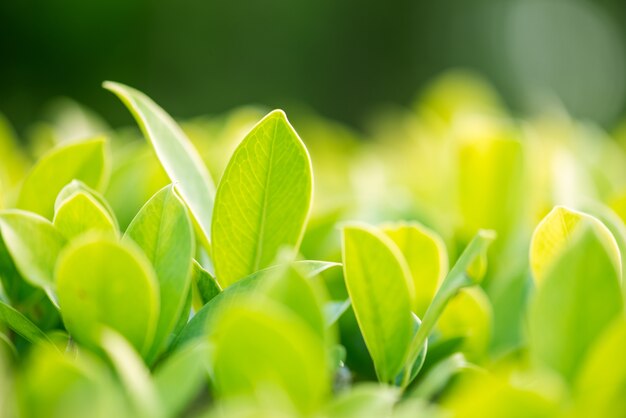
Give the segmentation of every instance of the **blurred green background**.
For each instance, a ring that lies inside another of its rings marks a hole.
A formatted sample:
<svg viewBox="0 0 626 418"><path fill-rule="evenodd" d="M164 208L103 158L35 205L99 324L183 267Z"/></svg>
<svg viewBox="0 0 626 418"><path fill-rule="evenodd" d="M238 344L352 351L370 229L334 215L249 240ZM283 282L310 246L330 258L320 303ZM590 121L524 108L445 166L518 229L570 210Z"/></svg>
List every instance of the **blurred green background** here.
<svg viewBox="0 0 626 418"><path fill-rule="evenodd" d="M266 0L262 1L130 0L10 0L0 2L0 109L20 132L41 115L50 99L66 95L104 115L114 126L130 123L129 117L112 96L100 88L101 81L109 79L127 83L146 92L178 118L225 111L242 104L256 103L289 110L307 108L363 130L369 115L382 106L410 104L423 85L447 68L462 67L475 70L493 83L513 110L524 113L540 110L546 104L562 104L574 117L589 119L611 128L624 112L626 31L626 3L622 0L451 0L429 1L407 0L382 1L364 0Z"/></svg>

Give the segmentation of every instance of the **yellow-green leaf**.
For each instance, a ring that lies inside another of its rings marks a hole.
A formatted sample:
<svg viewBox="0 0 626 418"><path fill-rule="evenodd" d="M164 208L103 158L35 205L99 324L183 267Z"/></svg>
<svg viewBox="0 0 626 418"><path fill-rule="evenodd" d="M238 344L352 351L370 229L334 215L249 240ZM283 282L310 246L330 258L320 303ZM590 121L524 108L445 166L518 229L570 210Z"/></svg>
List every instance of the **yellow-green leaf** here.
<svg viewBox="0 0 626 418"><path fill-rule="evenodd" d="M208 171L197 151L182 130L167 113L146 95L137 90L119 83L111 82L105 82L104 87L117 95L133 115L145 136L154 149L158 158L171 181L176 184L181 197L188 207L200 230L204 245L208 245L211 241L211 226L215 192L215 187Z"/></svg>
<svg viewBox="0 0 626 418"><path fill-rule="evenodd" d="M445 245L440 236L433 231L415 222L400 222L381 226L383 231L392 239L401 251L408 265L415 288L415 296L414 311L419 317L423 316L435 293L448 271L448 257Z"/></svg>
<svg viewBox="0 0 626 418"><path fill-rule="evenodd" d="M18 210L7 210L0 213L0 230L6 247L22 277L33 285L49 291L54 288L54 270L58 255L66 243L65 239L52 223L40 216L29 212Z"/></svg>
<svg viewBox="0 0 626 418"><path fill-rule="evenodd" d="M118 232L117 222L113 216L106 207L101 204L98 198L86 190L75 190L55 205L56 207L53 222L54 226L69 240L87 232L96 232L117 236ZM64 194L63 191L59 195Z"/></svg>
<svg viewBox="0 0 626 418"><path fill-rule="evenodd" d="M167 186L153 196L143 207L129 226L124 238L131 239L141 247L154 268L158 279L160 298L160 312L152 349L150 353L151 358L157 355L162 349L180 316L190 288L192 260L195 245L192 225L185 206L176 194L173 186Z"/></svg>
<svg viewBox="0 0 626 418"><path fill-rule="evenodd" d="M530 351L536 363L556 371L569 380L574 378L589 348L610 322L622 312L623 304L620 289L620 280L621 276L605 242L607 236L592 225L578 230L569 240L570 241L553 262L552 266L545 275L529 308L529 335Z"/></svg>
<svg viewBox="0 0 626 418"><path fill-rule="evenodd" d="M282 111L277 110L272 112L259 122L244 139L233 155L219 184L216 196L213 229L213 259L217 279L223 288L268 266L276 259L279 249L286 247L298 250L312 201L312 174L310 158L304 145Z"/></svg>
<svg viewBox="0 0 626 418"><path fill-rule="evenodd" d="M413 335L413 320L411 312L411 290L410 273L400 251L390 238L383 233L373 228L365 226L348 226L343 228L343 258L345 282L360 329L375 366L378 377L381 381L391 383L405 364L409 346Z"/></svg>
<svg viewBox="0 0 626 418"><path fill-rule="evenodd" d="M24 181L18 200L18 208L34 212L52 220L54 212L54 205L58 194L67 184L76 179L97 190L102 190L108 181L109 171L108 149L105 138L99 137L94 139L64 144L52 150L42 157L32 169Z"/></svg>
<svg viewBox="0 0 626 418"><path fill-rule="evenodd" d="M533 234L530 247L530 266L536 283L541 284L550 270L551 266L555 263L559 256L570 243L577 230L584 226L593 228L597 233L599 239L617 270L621 273L622 266L619 248L615 239L607 227L596 218L588 214L557 205L537 226Z"/></svg>
<svg viewBox="0 0 626 418"><path fill-rule="evenodd" d="M150 262L139 248L131 242L119 243L109 238L91 237L87 236L82 240L78 240L60 255L56 270L56 279L59 302L64 322L71 335L79 342L91 347L98 346L101 336L102 327L107 326L118 332L130 342L139 353L146 354L153 340L159 308L158 281Z"/></svg>

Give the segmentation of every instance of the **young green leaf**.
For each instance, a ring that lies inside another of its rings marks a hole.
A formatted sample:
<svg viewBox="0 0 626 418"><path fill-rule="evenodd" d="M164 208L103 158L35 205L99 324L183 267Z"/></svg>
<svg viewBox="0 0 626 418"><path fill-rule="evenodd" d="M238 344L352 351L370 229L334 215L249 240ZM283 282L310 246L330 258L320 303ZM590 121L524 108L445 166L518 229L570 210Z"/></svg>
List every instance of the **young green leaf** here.
<svg viewBox="0 0 626 418"><path fill-rule="evenodd" d="M177 184L177 188L183 200L187 205L200 230L204 245L208 245L211 241L210 235L215 192L215 187L208 171L198 153L182 130L167 113L146 95L130 87L115 82L105 82L103 87L116 94L131 112L146 137L154 149L164 169L172 182Z"/></svg>
<svg viewBox="0 0 626 418"><path fill-rule="evenodd" d="M310 158L304 145L282 111L277 110L270 113L256 125L237 148L226 169L217 190L212 231L213 243L212 254L217 279L223 288L270 265L275 259L281 247L289 247L297 251L311 206L312 196L312 172Z"/></svg>
<svg viewBox="0 0 626 418"><path fill-rule="evenodd" d="M574 378L590 346L612 320L622 311L623 305L619 282L621 276L605 242L606 236L592 225L584 227L568 239L571 241L566 245L542 279L529 311L530 351L536 362L556 371L569 380Z"/></svg>
<svg viewBox="0 0 626 418"><path fill-rule="evenodd" d="M212 365L214 372L214 382L218 396L224 398L242 396L262 396L264 390L279 390L286 394L294 405L306 414L315 411L329 391L329 372L328 361L323 340L304 323L300 318L278 305L269 301L241 300L240 302L223 311L210 338L215 347Z"/></svg>
<svg viewBox="0 0 626 418"><path fill-rule="evenodd" d="M117 222L108 210L93 195L86 191L75 191L55 205L55 212L53 222L54 226L64 235L66 239L71 239L88 232L93 232L117 236L118 232Z"/></svg>
<svg viewBox="0 0 626 418"><path fill-rule="evenodd" d="M107 144L105 138L99 137L94 139L65 144L52 150L38 161L24 181L18 200L17 208L34 212L48 219L52 219L54 212L54 205L58 194L62 188L75 179L80 180L90 187L100 190L107 184L109 173L109 164Z"/></svg>
<svg viewBox="0 0 626 418"><path fill-rule="evenodd" d="M0 322L5 324L14 331L30 342L33 343L37 343L43 341L51 343L51 341L43 331L42 331L28 319L25 317L11 306L1 301L0 302Z"/></svg>
<svg viewBox="0 0 626 418"><path fill-rule="evenodd" d="M615 239L607 227L596 218L590 215L561 206L556 206L537 226L532 237L530 249L530 266L536 283L540 285L561 253L570 243L577 230L585 226L592 227L598 234L617 270L621 273L622 266L619 248Z"/></svg>
<svg viewBox="0 0 626 418"><path fill-rule="evenodd" d="M367 226L348 226L343 228L343 258L345 282L360 329L375 366L379 381L391 383L404 366L407 358L407 351L413 335L413 321L411 313L411 300L410 273L402 255L393 241L381 232Z"/></svg>
<svg viewBox="0 0 626 418"><path fill-rule="evenodd" d="M132 239L145 253L155 270L158 280L160 299L160 312L153 345L148 359L153 359L162 349L179 318L187 297L191 282L192 257L194 253L194 238L192 225L187 213L186 207L176 194L173 186L167 186L153 196L143 207L129 226L125 235L125 239Z"/></svg>
<svg viewBox="0 0 626 418"><path fill-rule="evenodd" d="M54 290L54 270L58 255L66 243L65 239L48 220L38 215L20 210L5 210L0 213L0 230L5 245L22 277L31 284L47 291Z"/></svg>
<svg viewBox="0 0 626 418"><path fill-rule="evenodd" d="M158 318L159 306L158 281L150 262L139 248L131 242L119 243L108 238L92 237L87 236L82 240L78 240L61 254L56 269L57 292L64 322L71 335L79 342L91 347L98 347L102 326L107 326L122 334L141 354L146 355L152 343Z"/></svg>
<svg viewBox="0 0 626 418"><path fill-rule="evenodd" d="M96 200L100 207L102 207L115 224L116 230L119 230L119 225L116 218L114 210L101 193L88 186L80 180L73 180L65 186L59 193L55 201L54 212L58 211L59 207L63 202L74 194L80 192L86 193L92 198Z"/></svg>
<svg viewBox="0 0 626 418"><path fill-rule="evenodd" d="M414 312L420 317L423 316L435 293L448 271L448 257L445 245L441 237L431 230L415 222L408 223L403 222L383 225L382 229L395 243L401 251L407 262L416 291L414 307Z"/></svg>

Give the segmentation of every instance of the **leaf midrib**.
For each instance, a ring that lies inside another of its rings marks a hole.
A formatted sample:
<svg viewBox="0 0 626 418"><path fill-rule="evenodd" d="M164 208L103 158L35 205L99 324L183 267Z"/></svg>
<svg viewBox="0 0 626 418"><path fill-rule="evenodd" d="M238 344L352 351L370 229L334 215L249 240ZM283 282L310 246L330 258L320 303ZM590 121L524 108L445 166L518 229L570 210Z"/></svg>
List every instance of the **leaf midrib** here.
<svg viewBox="0 0 626 418"><path fill-rule="evenodd" d="M265 222L268 203L268 191L272 170L272 165L274 149L277 133L279 120L276 117L271 141L269 147L268 166L263 189L262 205L259 217L259 227L257 235L257 243L253 259L254 259L252 269L247 273L252 273L258 271L260 267L261 258L262 256L263 238L265 231Z"/></svg>

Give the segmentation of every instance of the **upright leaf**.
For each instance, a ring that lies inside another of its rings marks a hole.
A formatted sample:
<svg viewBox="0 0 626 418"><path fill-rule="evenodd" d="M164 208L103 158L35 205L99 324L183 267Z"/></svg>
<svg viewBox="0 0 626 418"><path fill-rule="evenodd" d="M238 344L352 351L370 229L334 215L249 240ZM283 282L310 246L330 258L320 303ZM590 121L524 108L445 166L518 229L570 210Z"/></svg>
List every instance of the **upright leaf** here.
<svg viewBox="0 0 626 418"><path fill-rule="evenodd" d="M585 226L593 228L597 232L602 244L606 246L607 252L621 275L621 260L619 248L615 239L607 227L596 218L590 215L561 206L556 206L539 224L534 231L530 248L530 265L535 281L540 285L550 268L568 246L578 230Z"/></svg>
<svg viewBox="0 0 626 418"><path fill-rule="evenodd" d="M605 237L593 227L584 227L576 233L545 275L539 287L530 308L529 328L530 334L530 351L536 362L543 366L553 369L569 380L574 378L590 346L612 320L621 312L623 303L620 291L619 281L621 276L604 242Z"/></svg>
<svg viewBox="0 0 626 418"><path fill-rule="evenodd" d="M208 245L211 241L210 235L215 191L215 187L208 171L198 153L182 130L167 113L146 95L130 87L115 82L105 82L104 87L117 95L131 112L147 139L154 149L164 169L172 182L176 184L182 198L187 205L194 219L199 227L204 244Z"/></svg>
<svg viewBox="0 0 626 418"><path fill-rule="evenodd" d="M155 356L163 347L169 335L173 330L181 314L190 287L192 259L194 252L194 238L192 225L187 213L186 207L176 194L173 186L167 186L152 197L139 212L126 231L125 238L131 239L140 246L149 259L155 270L159 284L160 302L160 312L152 349L150 355Z"/></svg>
<svg viewBox="0 0 626 418"><path fill-rule="evenodd" d="M390 238L375 229L364 226L348 226L343 229L343 258L345 282L360 329L375 366L379 380L391 383L405 364L409 346L413 333L413 319L411 313L410 273L400 251Z"/></svg>
<svg viewBox="0 0 626 418"><path fill-rule="evenodd" d="M82 240L78 240L62 253L56 267L56 277L58 297L64 322L71 335L79 342L91 347L98 346L101 336L102 327L107 326L120 333L142 354L146 355L152 343L158 317L159 299L157 278L149 261L139 248L133 243L120 243L107 238L87 237Z"/></svg>
<svg viewBox="0 0 626 418"><path fill-rule="evenodd" d="M54 288L54 268L59 254L66 242L64 238L49 221L35 214L19 210L8 210L0 212L0 229L5 245L22 277L33 285L49 291Z"/></svg>
<svg viewBox="0 0 626 418"><path fill-rule="evenodd" d="M415 288L415 296L414 311L419 317L423 316L435 293L448 271L448 259L446 247L442 239L433 231L415 222L410 223L399 223L383 225L382 229L395 243L401 251L407 262Z"/></svg>
<svg viewBox="0 0 626 418"><path fill-rule="evenodd" d="M63 187L75 179L80 180L90 187L99 190L105 186L108 180L109 170L108 152L105 138L100 137L90 140L68 143L54 149L42 157L32 169L24 181L18 200L18 208L34 212L48 219L52 219L56 197Z"/></svg>
<svg viewBox="0 0 626 418"><path fill-rule="evenodd" d="M256 125L237 148L227 167L217 190L212 234L214 242L212 252L217 280L225 287L257 271L269 266L276 257L281 246L298 249L312 202L312 175L310 158L304 145L282 111L277 110L270 113Z"/></svg>

